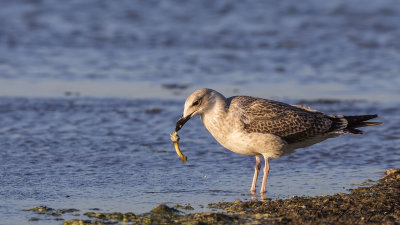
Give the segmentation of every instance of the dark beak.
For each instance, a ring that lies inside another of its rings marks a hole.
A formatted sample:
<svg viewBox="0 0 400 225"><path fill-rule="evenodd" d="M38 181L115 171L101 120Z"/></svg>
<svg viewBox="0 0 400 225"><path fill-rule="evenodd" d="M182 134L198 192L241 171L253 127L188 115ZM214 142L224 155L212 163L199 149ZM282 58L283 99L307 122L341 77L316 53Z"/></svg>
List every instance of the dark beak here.
<svg viewBox="0 0 400 225"><path fill-rule="evenodd" d="M191 114L186 117L183 117L183 114L177 122L176 124L175 131L176 132L178 132L183 126L191 117Z"/></svg>

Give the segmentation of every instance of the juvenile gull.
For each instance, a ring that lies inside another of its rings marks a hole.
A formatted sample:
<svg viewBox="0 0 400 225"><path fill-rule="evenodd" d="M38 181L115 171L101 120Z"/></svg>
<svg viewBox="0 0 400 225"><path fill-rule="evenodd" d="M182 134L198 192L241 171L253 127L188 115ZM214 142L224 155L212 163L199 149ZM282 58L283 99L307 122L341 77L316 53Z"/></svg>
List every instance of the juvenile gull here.
<svg viewBox="0 0 400 225"><path fill-rule="evenodd" d="M255 194L257 180L260 168L261 168L260 157L263 156L265 161L264 174L260 193L265 193L268 174L269 172L269 158L277 158L290 153L296 149L306 147L322 141L328 138L335 137L342 134L362 134L361 130L355 129L358 127L376 125L382 124L377 122L364 122L378 116L376 115L344 116L340 115L327 115L305 106L293 105L275 101L247 96L237 96L226 98L218 92L211 89L204 88L195 91L186 99L183 114L176 124L175 131L179 131L188 120L193 117L199 115L204 126L219 143L226 148L236 153L254 156L256 157L255 171L250 191Z"/></svg>

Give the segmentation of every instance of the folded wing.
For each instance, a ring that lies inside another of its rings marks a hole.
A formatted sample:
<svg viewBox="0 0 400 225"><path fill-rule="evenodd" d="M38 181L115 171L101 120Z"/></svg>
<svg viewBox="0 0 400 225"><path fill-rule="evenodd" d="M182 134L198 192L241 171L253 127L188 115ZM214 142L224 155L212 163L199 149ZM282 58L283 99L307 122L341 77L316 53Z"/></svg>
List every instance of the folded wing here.
<svg viewBox="0 0 400 225"><path fill-rule="evenodd" d="M250 133L254 132L274 134L280 137L289 143L293 143L301 141L314 136L321 135L341 129L341 128L335 120L340 121L340 118L331 117L322 113L303 106L296 106L270 100L245 96L237 96L227 100L230 102L229 108L239 113L240 118L243 123L245 131ZM343 127L347 126L343 123Z"/></svg>

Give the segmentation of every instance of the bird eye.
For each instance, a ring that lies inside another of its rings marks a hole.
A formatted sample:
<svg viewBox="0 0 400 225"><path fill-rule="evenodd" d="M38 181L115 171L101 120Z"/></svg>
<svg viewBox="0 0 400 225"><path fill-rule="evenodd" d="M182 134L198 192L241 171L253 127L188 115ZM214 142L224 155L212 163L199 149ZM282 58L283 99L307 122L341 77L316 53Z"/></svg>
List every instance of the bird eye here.
<svg viewBox="0 0 400 225"><path fill-rule="evenodd" d="M199 101L198 100L196 101L191 105L194 106L195 106L199 104Z"/></svg>

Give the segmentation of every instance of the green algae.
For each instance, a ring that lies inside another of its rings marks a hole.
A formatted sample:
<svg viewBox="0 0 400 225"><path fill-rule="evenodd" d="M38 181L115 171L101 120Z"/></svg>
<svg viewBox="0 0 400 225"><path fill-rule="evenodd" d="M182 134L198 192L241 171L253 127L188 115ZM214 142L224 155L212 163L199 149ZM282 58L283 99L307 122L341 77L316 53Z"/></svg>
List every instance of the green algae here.
<svg viewBox="0 0 400 225"><path fill-rule="evenodd" d="M31 211L35 213L40 215L40 214L54 217L54 220L59 221L61 221L65 219L61 218L62 215L68 213L72 214L74 216L78 216L81 214L75 213L80 211L77 209L72 208L64 209L55 209L45 206L38 206L36 207L31 208L22 210L25 211ZM31 217L28 221L38 221L41 219L36 217Z"/></svg>
<svg viewBox="0 0 400 225"><path fill-rule="evenodd" d="M178 213L179 211L164 204L161 204L157 206L151 210L151 213L158 214L169 214Z"/></svg>
<svg viewBox="0 0 400 225"><path fill-rule="evenodd" d="M31 211L35 212L39 214L46 214L46 213L54 211L54 209L44 206L38 206L31 208L27 209L23 209L23 211Z"/></svg>
<svg viewBox="0 0 400 225"><path fill-rule="evenodd" d="M190 204L182 205L184 206L177 204L176 204L172 207L177 208L179 208L185 210L194 210L194 209Z"/></svg>
<svg viewBox="0 0 400 225"><path fill-rule="evenodd" d="M159 205L154 208L148 213L137 215L133 213L119 213L87 212L83 214L90 219L86 220L68 220L63 222L63 225L122 224L182 224L189 225L212 224L400 224L400 168L386 171L387 175L383 177L377 182L368 181L361 185L374 184L368 187L361 186L354 189L348 194L341 193L315 197L300 197L296 196L286 200L278 199L273 201L269 199L261 201L256 200L227 202L221 202L209 204L209 208L219 210L224 210L226 213L217 213L213 212L203 213L184 214L177 209L192 210L191 205L174 205L174 207L170 207L164 204ZM53 215L61 215L64 213L75 213L79 210L73 209L54 209L44 206L40 206L25 210L40 214ZM31 217L31 221L35 221L35 217Z"/></svg>
<svg viewBox="0 0 400 225"><path fill-rule="evenodd" d="M99 221L83 220L67 220L69 221L65 221L64 220L63 225L104 225L106 224Z"/></svg>
<svg viewBox="0 0 400 225"><path fill-rule="evenodd" d="M84 215L90 218L95 218L103 220L111 221L113 220L117 221L128 222L136 220L137 218L135 214L131 212L125 213L116 212L110 213L92 212L88 212L84 213Z"/></svg>
<svg viewBox="0 0 400 225"><path fill-rule="evenodd" d="M49 215L56 216L67 213L71 213L78 212L80 211L77 209L72 208L64 209L55 209L45 206L39 206L31 208L22 210L25 211L30 211L34 212L38 214L45 214Z"/></svg>
<svg viewBox="0 0 400 225"><path fill-rule="evenodd" d="M290 224L385 224L400 223L400 168L387 173L388 175L380 179L377 184L370 187L359 187L355 189L349 194L342 193L331 195L315 197L295 197L285 200L278 200L262 202L258 201L246 201L224 202L213 204L209 207L226 210L230 214L242 215L238 218L246 223L255 222L273 224L279 224L283 223ZM255 218L257 214L260 218Z"/></svg>

